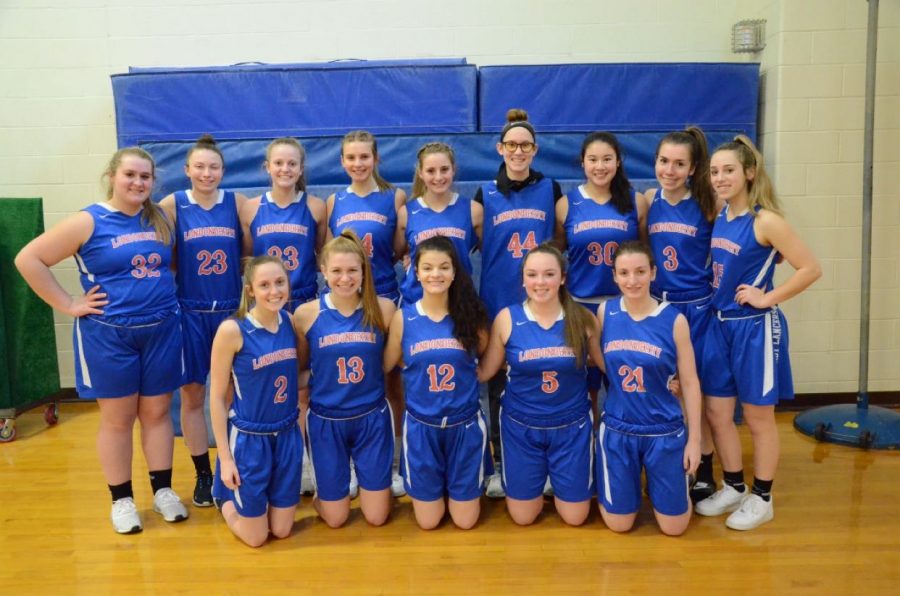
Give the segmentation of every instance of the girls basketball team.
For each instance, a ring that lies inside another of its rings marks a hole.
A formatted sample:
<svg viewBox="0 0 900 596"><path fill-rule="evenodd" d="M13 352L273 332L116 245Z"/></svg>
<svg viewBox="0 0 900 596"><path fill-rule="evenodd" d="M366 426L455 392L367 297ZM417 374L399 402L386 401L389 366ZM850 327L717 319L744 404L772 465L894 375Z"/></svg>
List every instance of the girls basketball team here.
<svg viewBox="0 0 900 596"><path fill-rule="evenodd" d="M409 493L417 522L424 530L437 527L447 513L458 528L473 528L479 519L481 492L504 498L514 523L532 524L550 493L561 519L572 526L585 523L594 494L606 526L619 533L632 528L646 490L662 533L680 536L694 513L711 517L730 512L725 524L736 531L753 529L773 518L772 485L780 453L773 406L793 396L786 321L777 305L809 287L821 274L817 260L783 217L759 152L744 135L708 153L705 135L697 128L667 134L656 148L657 187L643 194L631 190L615 135L595 132L586 137L580 153L586 181L563 197L558 184L531 167L539 148L535 129L521 110L511 110L496 146L502 160L495 180L481 186L472 200L453 191L456 155L445 143L428 143L418 151L411 198L379 176L377 140L364 130L346 134L340 159L351 183L324 201L306 193L305 150L293 137L273 140L264 157L272 188L254 199L219 188L226 164L213 138L204 135L188 152L184 170L192 186L155 203L149 198L156 174L152 156L137 147L118 150L106 168L107 199L75 213L29 243L15 258L18 269L37 295L73 319L77 393L99 403L98 456L112 496L111 521L119 534L142 531L131 479L133 425L138 419L157 512L168 522L184 521L190 514L172 488L173 429L168 410L173 390L181 388L184 437L196 470L194 506L218 505L231 532L251 547L290 535L300 495L303 461L310 463L316 513L332 528L344 524L357 491L363 517L375 527L389 519L393 495ZM753 484L745 484L739 435L732 419L737 399L753 438ZM84 294L69 296L50 267L74 256ZM212 473L203 408L206 378L219 461ZM470 252L482 250L481 287L474 291ZM775 266L785 260L794 272L777 287L773 280ZM490 382L490 413L480 409L479 382ZM711 471L714 448L725 476L718 491ZM398 285L393 263L408 262L408 273Z"/></svg>

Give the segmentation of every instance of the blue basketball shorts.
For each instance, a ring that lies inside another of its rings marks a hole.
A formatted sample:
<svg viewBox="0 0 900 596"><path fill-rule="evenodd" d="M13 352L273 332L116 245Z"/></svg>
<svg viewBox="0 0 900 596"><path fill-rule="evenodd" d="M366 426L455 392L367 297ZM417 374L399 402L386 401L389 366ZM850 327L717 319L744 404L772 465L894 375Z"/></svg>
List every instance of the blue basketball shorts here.
<svg viewBox="0 0 900 596"><path fill-rule="evenodd" d="M512 418L500 408L500 424L502 459L502 477L504 489L509 497L521 500L532 500L542 495L546 479L549 475L555 496L565 502L579 502L591 499L593 492L593 419L590 413L572 423L557 427L543 428L529 426Z"/></svg>
<svg viewBox="0 0 900 596"><path fill-rule="evenodd" d="M731 319L715 316L711 320L704 347L701 383L704 394L708 396L723 397L737 396L740 401L755 405L775 405L780 400L793 399L794 393L788 347L789 340L786 319L777 307L756 316Z"/></svg>
<svg viewBox="0 0 900 596"><path fill-rule="evenodd" d="M642 496L641 483L642 467L646 472L648 490L654 509L664 515L681 515L689 509L688 478L683 466L684 449L687 441L687 432L684 427L663 435L647 435L633 434L609 428L604 421L600 423L597 440L598 459L597 466L597 480L598 500L607 512L615 514L629 514L637 512L640 508Z"/></svg>
<svg viewBox="0 0 900 596"><path fill-rule="evenodd" d="M714 311L711 305L711 295L698 300L681 302L671 302L669 303L685 316L689 325L691 341L693 346L698 378L701 374L703 363L705 341L709 332L709 327Z"/></svg>
<svg viewBox="0 0 900 596"><path fill-rule="evenodd" d="M80 317L75 319L73 338L75 357L76 386L79 397L88 399L125 397L137 393L143 396L151 396L169 393L183 384L184 364L181 318L176 310L160 320L133 326L122 326L101 322L93 317Z"/></svg>
<svg viewBox="0 0 900 596"><path fill-rule="evenodd" d="M349 461L353 459L359 487L372 492L385 489L391 486L394 443L394 435L390 406L384 401L374 409L357 417L346 419L329 418L316 414L312 405L307 413L307 446L315 477L318 495L322 501L338 501L348 496L350 476Z"/></svg>
<svg viewBox="0 0 900 596"><path fill-rule="evenodd" d="M269 506L283 508L295 506L299 501L303 448L303 440L299 427L295 424L283 431L275 433L250 433L241 431L229 422L229 446L240 477L240 485L233 492L227 489L221 479L220 463L217 459L213 495L220 500L232 500L238 513L245 517L256 517L266 514Z"/></svg>
<svg viewBox="0 0 900 596"><path fill-rule="evenodd" d="M194 383L205 384L210 370L211 349L213 339L220 324L231 315L233 311L201 311L182 309L182 325L184 336L185 375L184 384Z"/></svg>
<svg viewBox="0 0 900 596"><path fill-rule="evenodd" d="M435 501L447 495L457 501L469 501L480 497L485 474L485 455L487 451L487 429L483 414L479 409L476 415L463 422L442 428L419 420L406 411L403 426L403 448L401 464L406 490L412 498L422 501Z"/></svg>

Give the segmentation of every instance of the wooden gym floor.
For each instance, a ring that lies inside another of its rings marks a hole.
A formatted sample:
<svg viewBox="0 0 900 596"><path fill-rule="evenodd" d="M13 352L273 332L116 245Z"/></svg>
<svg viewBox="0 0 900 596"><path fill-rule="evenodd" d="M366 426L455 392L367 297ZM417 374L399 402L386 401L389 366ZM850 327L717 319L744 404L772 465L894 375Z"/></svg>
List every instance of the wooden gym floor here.
<svg viewBox="0 0 900 596"><path fill-rule="evenodd" d="M144 532L126 537L114 533L109 522L109 498L95 454L96 404L62 404L58 427L46 427L39 408L19 417L17 440L0 447L0 594L266 594L270 593L541 594L570 593L693 594L899 594L900 585L900 455L817 443L792 429L792 413L778 413L783 455L775 486L775 520L747 534L725 529L724 518L694 518L685 537L662 537L645 505L634 532L617 536L605 528L595 511L584 528L566 528L548 505L537 525L519 529L508 519L502 502L483 501L482 521L473 531L459 531L448 522L432 532L417 529L408 498L399 499L387 526L371 529L356 510L345 528L332 531L316 518L307 497L299 507L293 536L255 550L242 545L231 534L215 510L190 507L191 519L181 524L168 525L152 512L150 488L142 455L135 456L134 481L137 502L144 520ZM187 452L178 439L175 454L175 490L189 501L194 478Z"/></svg>

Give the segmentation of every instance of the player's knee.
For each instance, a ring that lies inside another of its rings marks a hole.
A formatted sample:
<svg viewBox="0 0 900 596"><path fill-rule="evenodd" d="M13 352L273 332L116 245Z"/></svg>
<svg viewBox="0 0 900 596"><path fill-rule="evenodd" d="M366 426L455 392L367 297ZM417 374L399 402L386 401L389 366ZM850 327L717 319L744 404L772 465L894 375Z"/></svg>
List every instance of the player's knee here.
<svg viewBox="0 0 900 596"><path fill-rule="evenodd" d="M364 510L363 514L367 522L371 525L377 527L384 525L387 521L390 513L389 508L380 509L380 508L377 510Z"/></svg>
<svg viewBox="0 0 900 596"><path fill-rule="evenodd" d="M268 537L268 529L264 530L260 530L248 531L239 536L244 543L249 546L254 548L258 548L264 545Z"/></svg>
<svg viewBox="0 0 900 596"><path fill-rule="evenodd" d="M509 514L515 524L525 526L533 524L538 517L541 511L539 508L528 509L524 508L509 508Z"/></svg>
<svg viewBox="0 0 900 596"><path fill-rule="evenodd" d="M325 514L321 514L322 519L330 528L335 529L342 527L346 522L349 516L349 510L345 511L337 512L332 512Z"/></svg>
<svg viewBox="0 0 900 596"><path fill-rule="evenodd" d="M467 530L472 529L478 522L480 515L480 509L475 509L477 510L463 513L458 512L451 515L452 520L455 526L460 529Z"/></svg>
<svg viewBox="0 0 900 596"><path fill-rule="evenodd" d="M276 538L281 539L286 538L290 536L293 528L293 521L281 523L277 523L273 524L270 530L272 535Z"/></svg>
<svg viewBox="0 0 900 596"><path fill-rule="evenodd" d="M688 526L688 521L677 520L669 520L665 521L660 521L659 526L662 533L668 536L676 537L684 534Z"/></svg>
<svg viewBox="0 0 900 596"><path fill-rule="evenodd" d="M565 509L558 511L561 518L567 525L574 526L578 526L583 525L587 518L589 511L589 506L584 507L577 510Z"/></svg>
<svg viewBox="0 0 900 596"><path fill-rule="evenodd" d="M417 523L421 529L426 530L432 530L438 527L440 523L442 518L437 516L431 515L416 515L416 519Z"/></svg>
<svg viewBox="0 0 900 596"><path fill-rule="evenodd" d="M604 514L602 517L607 528L616 533L627 533L633 528L635 520L633 517L613 516Z"/></svg>

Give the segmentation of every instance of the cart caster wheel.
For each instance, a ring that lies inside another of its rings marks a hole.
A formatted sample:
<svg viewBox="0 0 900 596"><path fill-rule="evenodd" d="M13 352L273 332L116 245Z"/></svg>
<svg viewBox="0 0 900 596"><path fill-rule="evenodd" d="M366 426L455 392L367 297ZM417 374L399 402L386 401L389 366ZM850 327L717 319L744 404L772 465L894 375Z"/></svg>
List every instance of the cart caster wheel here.
<svg viewBox="0 0 900 596"><path fill-rule="evenodd" d="M12 418L2 419L2 425L0 425L0 442L10 442L14 440L16 435L15 420Z"/></svg>
<svg viewBox="0 0 900 596"><path fill-rule="evenodd" d="M875 437L874 433L870 431L865 431L859 435L859 446L864 449L869 449L873 445Z"/></svg>
<svg viewBox="0 0 900 596"><path fill-rule="evenodd" d="M59 420L59 415L58 404L54 403L47 406L44 411L44 419L46 423L50 426L56 425Z"/></svg>
<svg viewBox="0 0 900 596"><path fill-rule="evenodd" d="M824 423L820 423L815 426L814 432L814 436L817 441L824 442L826 439L826 434L828 429Z"/></svg>

